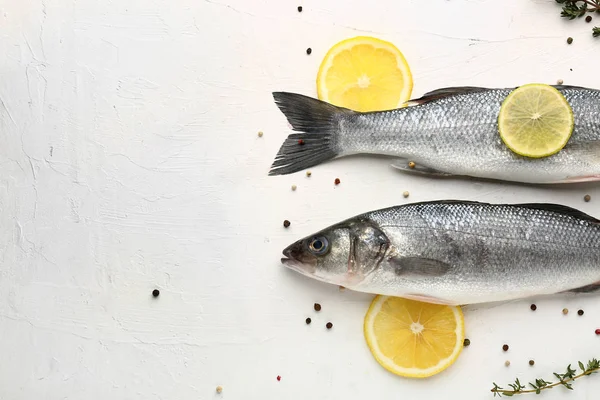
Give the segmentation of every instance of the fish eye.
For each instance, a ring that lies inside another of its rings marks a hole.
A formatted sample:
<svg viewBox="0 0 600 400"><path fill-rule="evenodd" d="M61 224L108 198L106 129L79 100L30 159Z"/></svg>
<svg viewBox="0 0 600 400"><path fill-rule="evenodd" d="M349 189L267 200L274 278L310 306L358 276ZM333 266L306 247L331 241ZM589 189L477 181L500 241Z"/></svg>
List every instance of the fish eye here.
<svg viewBox="0 0 600 400"><path fill-rule="evenodd" d="M326 253L328 249L328 242L327 238L323 237L314 237L309 243L308 247L311 252L316 255L322 255Z"/></svg>

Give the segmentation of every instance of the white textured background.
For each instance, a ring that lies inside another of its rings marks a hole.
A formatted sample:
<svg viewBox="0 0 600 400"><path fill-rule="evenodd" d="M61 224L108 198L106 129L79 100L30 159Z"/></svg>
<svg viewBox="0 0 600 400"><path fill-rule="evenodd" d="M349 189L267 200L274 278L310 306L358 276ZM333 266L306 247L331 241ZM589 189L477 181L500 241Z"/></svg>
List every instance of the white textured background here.
<svg viewBox="0 0 600 400"><path fill-rule="evenodd" d="M600 216L600 185L541 188L457 180L435 180L402 174L390 168L388 159L355 157L312 168L313 176L266 177L270 164L289 130L269 93L276 89L315 95L315 78L319 63L330 45L353 35L368 34L393 41L404 53L415 75L414 97L440 87L458 85L509 86L535 81L600 87L600 39L591 38L591 23L563 21L553 0L379 0L370 4L363 0L119 0L0 0L0 400L68 399L342 399L491 398L491 382L551 376L571 362L600 356L600 339L592 332L600 326L600 297L537 299L538 311L531 313L528 301L465 310L468 337L472 343L451 368L434 378L414 382L387 373L373 360L362 338L362 319L371 298L318 283L283 269L279 263L280 251L292 241L332 223L367 210L412 201L452 198L499 202L554 201ZM599 376L576 382L574 393L558 388L546 393L544 399L595 399L600 388ZM318 315L311 308L316 300L324 307ZM150 296L154 287L162 290L159 299ZM500 348L505 342L512 346L506 355ZM282 228L284 218L293 221L289 229ZM573 46L565 45L566 36L574 36ZM335 324L330 332L323 327L328 320ZM583 203L583 194L591 194L592 202ZM567 317L560 313L564 306L572 310ZM314 319L311 326L303 324L307 315ZM214 392L218 384L225 389L220 396Z"/></svg>

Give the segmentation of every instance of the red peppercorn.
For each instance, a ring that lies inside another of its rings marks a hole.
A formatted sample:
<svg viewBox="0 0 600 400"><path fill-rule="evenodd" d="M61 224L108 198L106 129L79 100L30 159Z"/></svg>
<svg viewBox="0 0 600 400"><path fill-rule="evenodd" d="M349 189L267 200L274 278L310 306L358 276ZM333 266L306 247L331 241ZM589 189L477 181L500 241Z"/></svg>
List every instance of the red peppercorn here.
<svg viewBox="0 0 600 400"><path fill-rule="evenodd" d="M277 381L280 381L281 380L281 376L278 375L277 377Z"/></svg>
<svg viewBox="0 0 600 400"><path fill-rule="evenodd" d="M334 185L339 185L341 182L339 178L336 178L334 182L336 184Z"/></svg>
<svg viewBox="0 0 600 400"><path fill-rule="evenodd" d="M305 143L303 139L299 139L298 142L299 145L304 145L304 143Z"/></svg>
<svg viewBox="0 0 600 400"><path fill-rule="evenodd" d="M596 329L595 332L596 335L600 335L600 329Z"/></svg>

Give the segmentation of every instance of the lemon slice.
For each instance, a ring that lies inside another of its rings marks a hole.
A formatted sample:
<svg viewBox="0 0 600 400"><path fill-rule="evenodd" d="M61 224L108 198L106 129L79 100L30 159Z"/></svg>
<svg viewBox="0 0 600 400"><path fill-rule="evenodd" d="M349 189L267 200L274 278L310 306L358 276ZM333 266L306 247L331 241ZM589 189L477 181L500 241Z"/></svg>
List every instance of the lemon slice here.
<svg viewBox="0 0 600 400"><path fill-rule="evenodd" d="M319 69L317 79L318 98L335 105L363 112L387 110L402 107L410 98L413 86L412 74L403 54L391 43L373 37L359 36L339 42L330 49L324 58Z"/></svg>
<svg viewBox="0 0 600 400"><path fill-rule="evenodd" d="M572 110L568 102L562 94L552 86L544 84L527 84L512 91L503 102L500 111L498 121L499 132L502 140L508 148L519 155L534 158L542 158L558 153L567 143L574 129L574 118Z"/></svg>
<svg viewBox="0 0 600 400"><path fill-rule="evenodd" d="M401 298L384 296L376 296L372 302L364 320L364 333L367 344L376 360L386 369L395 374L406 377L423 378L431 376L444 370L454 363L463 348L464 334L464 319L460 307L426 303Z"/></svg>

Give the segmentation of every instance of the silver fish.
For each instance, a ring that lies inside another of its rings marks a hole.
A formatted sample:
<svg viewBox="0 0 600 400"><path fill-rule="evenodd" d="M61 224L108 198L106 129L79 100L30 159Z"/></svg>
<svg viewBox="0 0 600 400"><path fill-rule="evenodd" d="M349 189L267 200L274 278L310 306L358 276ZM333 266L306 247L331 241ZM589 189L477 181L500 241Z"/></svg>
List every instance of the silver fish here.
<svg viewBox="0 0 600 400"><path fill-rule="evenodd" d="M289 135L281 147L268 175L281 175L293 173L335 158L362 153L377 154L396 157L395 167L404 170L436 175L465 176L488 179L541 184L582 182L600 180L600 90L569 86L555 86L565 97L573 109L575 126L569 142L559 153L549 157L533 159L516 155L503 143L498 132L497 121L502 102L513 89L494 89L467 87L439 89L409 102L410 106L388 111L360 113L298 94L279 92L272 93L276 103L297 133Z"/></svg>
<svg viewBox="0 0 600 400"><path fill-rule="evenodd" d="M309 277L325 282L346 287L355 291L401 297L433 303L459 305L503 301L564 292L589 292L600 289L600 221L573 208L554 204L493 204L453 200L409 204L364 213L331 226L291 244L283 252L282 263L287 267Z"/></svg>

